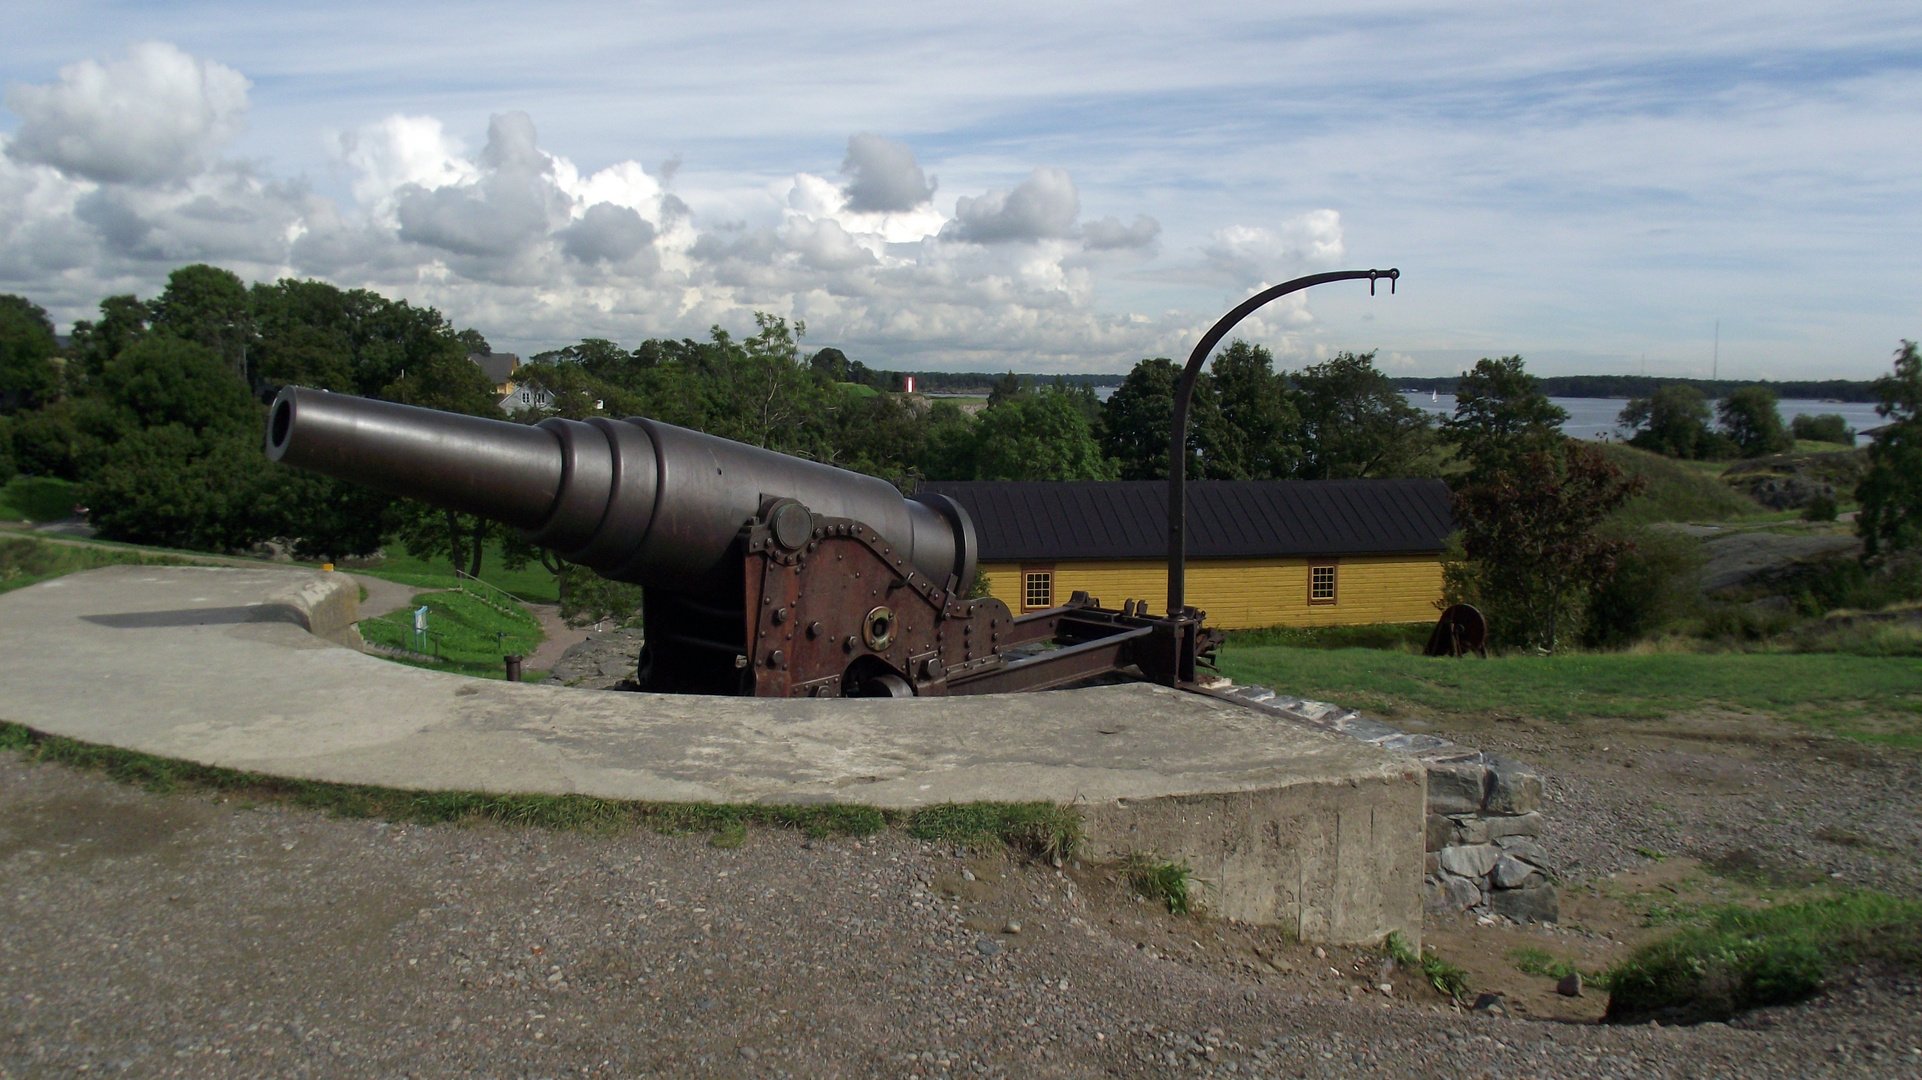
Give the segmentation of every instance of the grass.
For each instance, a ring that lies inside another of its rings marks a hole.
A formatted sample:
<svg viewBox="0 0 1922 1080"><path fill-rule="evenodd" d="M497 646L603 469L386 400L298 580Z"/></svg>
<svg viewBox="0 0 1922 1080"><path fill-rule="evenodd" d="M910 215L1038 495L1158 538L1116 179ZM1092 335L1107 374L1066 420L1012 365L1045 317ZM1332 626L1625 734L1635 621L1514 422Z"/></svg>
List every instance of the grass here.
<svg viewBox="0 0 1922 1080"><path fill-rule="evenodd" d="M495 606L477 595L461 591L449 591L416 597L429 610L427 642L423 647L414 630L414 609L406 608L372 619L364 619L359 623L363 639L385 646L438 656L442 662L425 666L481 677L504 678L502 656L513 653L531 654L544 637L537 621L518 607Z"/></svg>
<svg viewBox="0 0 1922 1080"><path fill-rule="evenodd" d="M1674 934L1644 946L1607 973L1610 996L1606 1020L1633 1024L1652 1019L1674 1022L1722 1020L1749 1009L1796 1002L1818 994L1826 980L1844 967L1877 960L1913 970L1922 969L1922 903L1864 891L1758 910L1736 904L1702 908Z"/></svg>
<svg viewBox="0 0 1922 1080"><path fill-rule="evenodd" d="M1196 912L1199 907L1199 898L1192 870L1187 864L1161 860L1152 853L1132 853L1123 861L1122 872L1132 887L1145 898L1165 904L1171 914L1182 915Z"/></svg>
<svg viewBox="0 0 1922 1080"><path fill-rule="evenodd" d="M343 563L341 568L421 588L452 589L460 581L453 564L445 558L421 559L410 554L404 544L397 541L383 549L386 557L369 567L363 568L356 564ZM559 602L558 586L553 575L536 561L519 570L508 570L503 566L499 542L489 542L483 554L481 581L528 602L555 604Z"/></svg>
<svg viewBox="0 0 1922 1080"><path fill-rule="evenodd" d="M1418 653L1424 649L1434 627L1433 621L1418 623L1391 623L1318 627L1296 627L1282 626L1227 632L1227 644L1232 647L1277 646L1311 649L1338 649L1345 648L1382 649Z"/></svg>
<svg viewBox="0 0 1922 1080"><path fill-rule="evenodd" d="M918 839L944 842L975 849L1004 845L1040 857L1057 860L1071 856L1083 841L1082 821L1078 813L1068 807L1050 803L991 803L943 804L910 812L904 821L908 834Z"/></svg>
<svg viewBox="0 0 1922 1080"><path fill-rule="evenodd" d="M1286 687L1290 693L1372 710L1388 716L1425 713L1480 715L1559 721L1591 718L1654 719L1709 709L1766 715L1848 738L1922 748L1922 669L1911 658L1821 654L1666 653L1589 653L1547 657L1511 656L1485 660L1434 658L1377 650L1230 646L1220 653L1219 668L1237 682Z"/></svg>
<svg viewBox="0 0 1922 1080"><path fill-rule="evenodd" d="M0 521L18 521L41 522L70 518L76 499L74 482L52 477L16 476L0 487Z"/></svg>
<svg viewBox="0 0 1922 1080"><path fill-rule="evenodd" d="M0 594L9 591L68 574L103 566L121 564L148 565L190 565L190 560L172 556L147 554L136 550L102 548L55 543L28 537L0 537Z"/></svg>
<svg viewBox="0 0 1922 1080"><path fill-rule="evenodd" d="M1028 855L1069 853L1082 841L1082 820L1072 808L1049 803L994 803L942 804L905 812L845 804L777 805L621 800L579 795L501 794L454 791L408 791L382 787L290 779L205 765L45 734L18 724L0 721L0 750L16 752L25 759L94 772L156 794L215 794L257 804L289 805L345 818L366 818L424 825L490 824L614 835L640 828L666 833L711 832L710 845L734 849L744 843L748 826L796 829L810 836L869 836L894 827L918 839L954 843L1000 843Z"/></svg>
<svg viewBox="0 0 1922 1080"><path fill-rule="evenodd" d="M1425 949L1419 955L1414 951L1398 931L1392 931L1382 944L1383 954L1396 961L1398 965L1413 970L1418 970L1437 992L1456 999L1464 998L1468 991L1467 972L1444 959L1431 949Z"/></svg>
<svg viewBox="0 0 1922 1080"><path fill-rule="evenodd" d="M1584 985L1607 989L1610 973L1586 971L1539 948L1525 946L1511 950L1509 956L1518 970L1526 974L1546 977L1560 980L1570 975L1579 975Z"/></svg>

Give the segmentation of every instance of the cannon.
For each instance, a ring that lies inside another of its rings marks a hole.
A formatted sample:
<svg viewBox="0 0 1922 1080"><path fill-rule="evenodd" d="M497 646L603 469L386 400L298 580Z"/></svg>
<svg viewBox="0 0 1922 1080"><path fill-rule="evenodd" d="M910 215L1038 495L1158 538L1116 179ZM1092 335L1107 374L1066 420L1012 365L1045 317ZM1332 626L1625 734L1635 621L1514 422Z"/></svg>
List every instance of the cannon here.
<svg viewBox="0 0 1922 1080"><path fill-rule="evenodd" d="M1111 610L1079 591L1063 606L1015 615L998 598L970 596L978 565L974 526L960 504L936 493L905 497L883 480L641 417L543 420L532 426L290 386L279 391L269 412L265 442L269 459L513 526L524 538L606 578L643 586L643 644L636 681L648 691L772 697L931 696L1051 689L1122 671L1168 685L1193 684L1198 664L1209 665L1220 637L1192 607L1151 617L1146 600Z"/></svg>

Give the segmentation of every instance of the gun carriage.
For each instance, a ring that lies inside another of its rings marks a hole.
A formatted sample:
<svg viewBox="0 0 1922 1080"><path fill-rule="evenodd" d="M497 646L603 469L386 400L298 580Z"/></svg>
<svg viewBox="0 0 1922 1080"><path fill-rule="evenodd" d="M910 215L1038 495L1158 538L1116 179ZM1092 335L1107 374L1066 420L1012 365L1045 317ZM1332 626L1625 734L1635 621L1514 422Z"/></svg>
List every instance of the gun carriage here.
<svg viewBox="0 0 1922 1080"><path fill-rule="evenodd" d="M882 480L644 418L573 420L551 418L530 426L291 386L279 392L269 415L265 449L274 460L506 524L528 539L606 578L644 586L643 645L636 678L643 690L770 697L932 696L1050 689L1125 670L1168 686L1193 683L1198 665L1210 665L1219 637L1190 606L1151 617L1146 600L1109 610L1079 591L1063 606L1016 615L998 598L970 596L978 567L974 527L963 507L940 494L905 497Z"/></svg>

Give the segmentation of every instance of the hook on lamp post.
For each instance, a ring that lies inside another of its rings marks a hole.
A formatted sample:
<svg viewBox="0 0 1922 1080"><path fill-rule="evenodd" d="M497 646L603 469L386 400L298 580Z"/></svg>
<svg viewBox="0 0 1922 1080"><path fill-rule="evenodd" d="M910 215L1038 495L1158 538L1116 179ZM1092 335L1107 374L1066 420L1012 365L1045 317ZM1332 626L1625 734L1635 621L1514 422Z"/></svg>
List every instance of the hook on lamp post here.
<svg viewBox="0 0 1922 1080"><path fill-rule="evenodd" d="M1368 279L1373 296L1377 280L1388 279L1393 294L1399 275L1398 268L1327 272L1294 279L1254 294L1216 322L1199 340L1185 366L1175 393L1170 446L1168 513L1168 617L1178 617L1185 606L1185 498L1186 440L1189 407L1196 379L1208 356L1230 330L1254 311L1280 297L1321 284L1344 280Z"/></svg>

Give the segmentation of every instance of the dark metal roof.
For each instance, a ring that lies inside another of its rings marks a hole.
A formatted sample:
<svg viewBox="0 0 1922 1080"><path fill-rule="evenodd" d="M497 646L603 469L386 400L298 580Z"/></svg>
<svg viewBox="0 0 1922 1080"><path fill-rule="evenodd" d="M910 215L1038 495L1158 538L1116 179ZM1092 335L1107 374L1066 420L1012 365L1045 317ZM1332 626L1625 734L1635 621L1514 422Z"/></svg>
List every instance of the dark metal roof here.
<svg viewBox="0 0 1922 1080"><path fill-rule="evenodd" d="M1454 527L1446 484L1434 479L1307 481L1190 481L1187 485L1188 558L1287 557L1440 552ZM1039 561L1081 559L1165 558L1167 549L1167 484L1163 481L1081 482L976 482L924 482L920 490L948 495L961 504L974 521L982 561Z"/></svg>

